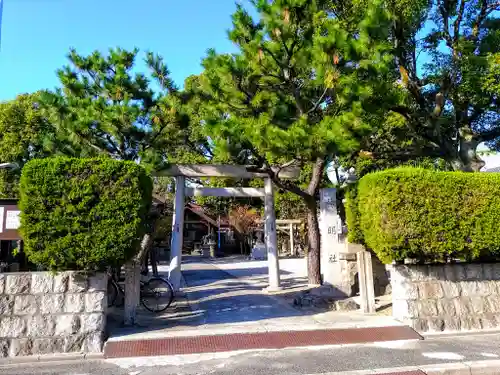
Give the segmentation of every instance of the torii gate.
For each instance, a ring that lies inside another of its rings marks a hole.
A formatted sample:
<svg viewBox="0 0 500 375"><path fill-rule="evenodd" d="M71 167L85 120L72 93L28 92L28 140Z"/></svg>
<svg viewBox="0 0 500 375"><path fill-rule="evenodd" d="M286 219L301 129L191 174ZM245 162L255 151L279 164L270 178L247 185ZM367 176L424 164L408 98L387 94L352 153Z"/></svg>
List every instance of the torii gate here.
<svg viewBox="0 0 500 375"><path fill-rule="evenodd" d="M176 184L172 228L171 249L169 273L169 278L175 290L180 290L183 237L185 196L208 196L231 197L263 197L265 204L265 239L268 257L269 285L266 290L271 292L281 290L280 282L274 202L273 183L266 172L251 171L249 167L232 165L218 165L203 164L199 165L173 165L164 171L158 172L156 176L170 176L175 177ZM191 178L210 177L240 178L245 179L264 178L264 188L185 188L185 181L186 177ZM295 179L299 176L300 170L294 167L286 167L275 171L280 178Z"/></svg>

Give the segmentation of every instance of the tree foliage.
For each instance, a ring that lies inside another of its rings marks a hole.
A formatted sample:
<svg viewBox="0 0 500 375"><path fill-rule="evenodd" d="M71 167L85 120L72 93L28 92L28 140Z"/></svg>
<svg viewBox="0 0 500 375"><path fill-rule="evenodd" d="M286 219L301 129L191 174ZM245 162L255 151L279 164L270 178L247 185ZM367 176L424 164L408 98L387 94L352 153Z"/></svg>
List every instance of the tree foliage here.
<svg viewBox="0 0 500 375"><path fill-rule="evenodd" d="M20 169L9 171L4 169L0 170L0 197L13 198L18 197L18 184L21 172L21 168L30 160L36 158L42 158L50 154L50 150L47 149L47 144L54 135L54 129L46 120L42 115L38 105L38 94L27 94L18 96L15 100L0 103L0 163L14 163L18 165Z"/></svg>
<svg viewBox="0 0 500 375"><path fill-rule="evenodd" d="M147 53L145 60L150 72L149 76L143 73L133 73L138 50L128 51L118 48L110 50L108 55L103 55L97 51L88 56L81 56L73 49L68 56L70 64L59 70L58 74L62 87L43 96L47 117L56 127L59 134L67 138L71 144L83 144L87 146L86 152L80 156L104 155L123 160L135 160L161 169L169 160L169 152L178 154L189 146L189 117L183 110L182 99L169 74L169 70L161 57L152 53ZM159 93L155 93L153 86L159 87Z"/></svg>

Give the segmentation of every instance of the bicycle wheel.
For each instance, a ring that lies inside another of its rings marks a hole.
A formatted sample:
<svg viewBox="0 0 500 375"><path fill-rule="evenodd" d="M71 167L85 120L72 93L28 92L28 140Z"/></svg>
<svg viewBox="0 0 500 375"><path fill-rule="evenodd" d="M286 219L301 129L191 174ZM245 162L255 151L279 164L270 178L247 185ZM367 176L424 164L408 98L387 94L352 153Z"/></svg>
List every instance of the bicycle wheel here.
<svg viewBox="0 0 500 375"><path fill-rule="evenodd" d="M114 305L116 301L118 294L118 289L115 283L110 279L108 279L107 291L108 307L110 307Z"/></svg>
<svg viewBox="0 0 500 375"><path fill-rule="evenodd" d="M154 277L143 285L141 292L141 302L146 309L152 312L157 313L161 312L167 309L171 304L174 298L174 293L173 288L168 280L158 277Z"/></svg>

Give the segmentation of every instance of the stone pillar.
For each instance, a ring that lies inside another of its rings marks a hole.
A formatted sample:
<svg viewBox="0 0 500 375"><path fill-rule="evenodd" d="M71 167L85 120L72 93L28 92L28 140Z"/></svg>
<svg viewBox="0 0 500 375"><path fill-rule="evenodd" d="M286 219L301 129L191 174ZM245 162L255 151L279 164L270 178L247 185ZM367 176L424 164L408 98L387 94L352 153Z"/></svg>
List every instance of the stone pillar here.
<svg viewBox="0 0 500 375"><path fill-rule="evenodd" d="M290 223L289 226L290 244L290 252L291 256L296 256L294 240L294 234L293 223Z"/></svg>
<svg viewBox="0 0 500 375"><path fill-rule="evenodd" d="M133 259L125 263L125 285L124 308L124 326L133 326L137 323L136 320L137 315L136 312L138 306L140 302L140 294L141 264Z"/></svg>
<svg viewBox="0 0 500 375"><path fill-rule="evenodd" d="M280 284L278 249L277 243L276 222L274 204L273 184L270 178L265 178L265 229L266 233L265 237L267 252L269 279L269 285L266 291L277 291L281 289Z"/></svg>
<svg viewBox="0 0 500 375"><path fill-rule="evenodd" d="M353 295L353 288L356 283L356 254L350 254L347 248L347 244L343 237L342 223L337 212L336 201L336 188L320 189L320 222L321 244L321 272L324 285L329 285L332 289L331 294L336 297L345 297Z"/></svg>
<svg viewBox="0 0 500 375"><path fill-rule="evenodd" d="M375 297L374 292L373 271L371 253L367 251L361 251L357 253L357 258L358 274L361 305L362 312L367 313L375 313Z"/></svg>
<svg viewBox="0 0 500 375"><path fill-rule="evenodd" d="M176 176L176 185L174 205L174 213L172 225L171 251L170 256L169 279L173 286L175 291L180 290L181 278L181 267L182 257L183 239L184 217L185 195L185 176Z"/></svg>

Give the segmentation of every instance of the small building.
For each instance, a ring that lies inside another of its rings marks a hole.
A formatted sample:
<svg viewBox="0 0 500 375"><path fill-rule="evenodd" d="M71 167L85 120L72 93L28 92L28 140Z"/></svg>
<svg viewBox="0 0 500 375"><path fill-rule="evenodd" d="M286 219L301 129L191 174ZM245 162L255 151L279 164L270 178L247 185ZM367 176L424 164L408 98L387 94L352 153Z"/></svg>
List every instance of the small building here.
<svg viewBox="0 0 500 375"><path fill-rule="evenodd" d="M224 216L220 218L220 226L217 218L212 217L203 207L193 202L187 202L184 209L183 248L185 252L190 253L195 249L201 246L205 237L212 233L218 243L218 233L220 230L220 245L219 254L231 254L240 252L240 245L234 233L234 229L230 224L228 218ZM160 252L162 258L170 259L169 251L171 238L170 233L164 230L161 234L155 241L155 246ZM166 201L164 197L154 195L153 204L161 211L171 212L173 208L172 202ZM169 228L172 223L167 221ZM167 214L169 218L172 216Z"/></svg>
<svg viewBox="0 0 500 375"><path fill-rule="evenodd" d="M235 238L234 234L234 230L230 224L227 217L220 217L220 224L217 219L210 216L203 208L203 207L191 202L188 202L185 207L184 228L184 238L183 247L188 251L193 250L202 243L204 237L212 233L218 242L218 233L220 230L220 247L219 252L222 254L229 254L239 252L240 247Z"/></svg>

